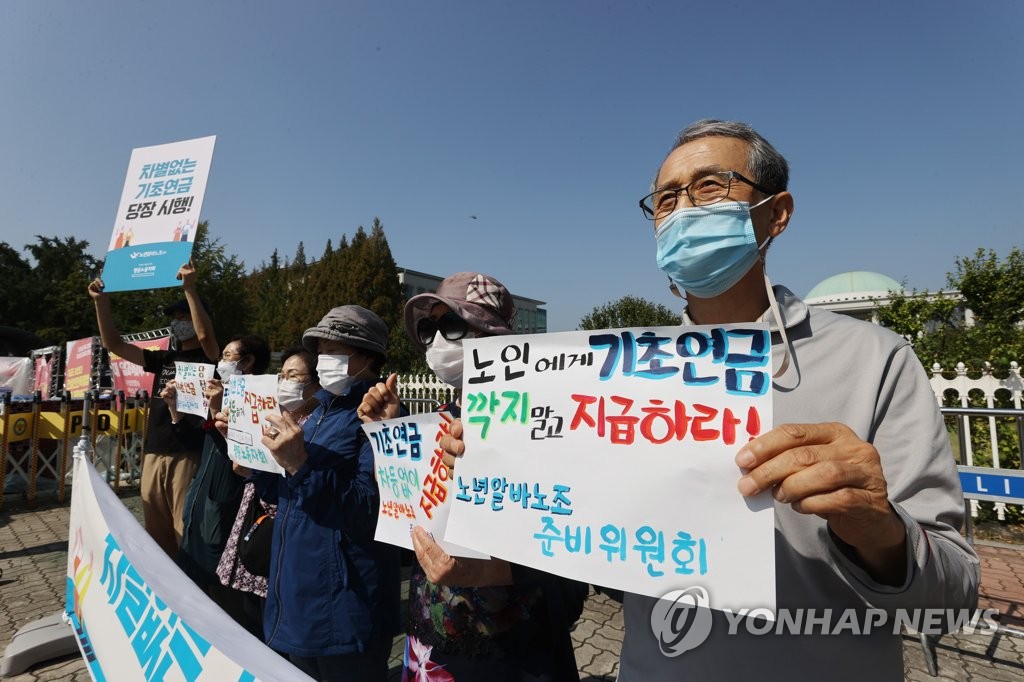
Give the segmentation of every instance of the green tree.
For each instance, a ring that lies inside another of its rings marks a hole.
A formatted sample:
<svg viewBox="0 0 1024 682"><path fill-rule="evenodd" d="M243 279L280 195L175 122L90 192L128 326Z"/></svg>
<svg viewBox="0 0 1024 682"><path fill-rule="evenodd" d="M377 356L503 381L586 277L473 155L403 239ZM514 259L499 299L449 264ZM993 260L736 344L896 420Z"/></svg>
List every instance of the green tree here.
<svg viewBox="0 0 1024 682"><path fill-rule="evenodd" d="M5 242L0 242L0 282L3 282L4 292L0 299L0 325L18 328L28 331L33 331L36 325L30 321L34 307L29 287L32 271L32 267L18 251Z"/></svg>
<svg viewBox="0 0 1024 682"><path fill-rule="evenodd" d="M960 291L960 295L942 294L890 292L889 306L875 305L880 323L911 340L919 358L928 369L935 362L948 369L961 361L977 371L988 361L997 369L1005 371L1011 361L1024 359L1024 252L1015 246L1004 260L993 251L980 249L971 257L956 258L955 271L947 274L948 289ZM964 309L970 310L975 318L970 326L964 322Z"/></svg>
<svg viewBox="0 0 1024 682"><path fill-rule="evenodd" d="M591 330L626 327L672 326L681 324L681 316L673 312L665 306L635 296L627 295L619 299L595 308L581 319L577 329Z"/></svg>
<svg viewBox="0 0 1024 682"><path fill-rule="evenodd" d="M1024 359L1024 254L1015 246L1004 260L991 250L978 249L973 256L957 258L954 271L947 274L947 286L960 294L899 293L891 291L889 306L876 305L877 316L882 324L910 340L920 361L928 370L936 362L948 372L962 361L970 372L979 372L990 362L995 373L1007 372L1011 361ZM1018 437L1015 424L1007 420L998 420L996 425L1000 465L1005 468L1020 467ZM988 420L984 418L971 418L971 443L976 465L987 466L993 463ZM1011 522L1021 523L1024 519L1020 506L1009 505L1007 516ZM996 392L995 407L1013 407L1009 396ZM981 520L995 519L991 503L982 502ZM968 403L975 408L987 406L980 395L971 395ZM966 324L964 310L970 310L974 317L973 324Z"/></svg>
<svg viewBox="0 0 1024 682"><path fill-rule="evenodd" d="M270 264L263 262L259 270L253 272L247 279L246 288L252 319L251 327L252 332L267 339L272 349L284 349L296 341L288 336L284 322L287 305L287 291L284 285L286 275L276 248L271 255Z"/></svg>
<svg viewBox="0 0 1024 682"><path fill-rule="evenodd" d="M31 319L25 320L25 326L47 342L55 344L62 344L69 340L90 336L95 333L95 319L86 289L98 269L98 260L86 252L89 242L77 240L73 237L47 237L36 235L37 243L26 246L34 262L27 279L26 291L31 293Z"/></svg>
<svg viewBox="0 0 1024 682"><path fill-rule="evenodd" d="M404 331L404 290L398 278L398 271L382 225L378 218L374 218L369 236L360 225L349 246L348 265L344 270L347 290L346 302L358 304L376 312L389 327L388 361L387 370L398 372L408 372L419 355L412 347Z"/></svg>

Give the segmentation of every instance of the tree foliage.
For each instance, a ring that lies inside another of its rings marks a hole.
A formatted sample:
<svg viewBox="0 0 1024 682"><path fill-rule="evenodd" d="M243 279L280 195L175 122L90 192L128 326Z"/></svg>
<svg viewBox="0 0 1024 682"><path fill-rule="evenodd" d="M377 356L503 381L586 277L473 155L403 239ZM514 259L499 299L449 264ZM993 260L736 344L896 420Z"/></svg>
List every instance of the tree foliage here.
<svg viewBox="0 0 1024 682"><path fill-rule="evenodd" d="M1014 247L1004 260L992 250L978 249L973 256L957 258L954 271L947 274L947 286L960 294L899 293L890 291L891 302L888 306L875 306L881 324L911 340L918 357L928 370L935 362L948 372L960 362L965 364L969 372L981 372L988 362L996 375L1006 372L1011 362L1024 360L1024 252ZM999 419L996 424L1000 467L1020 468L1018 437L1014 422ZM994 460L987 418L970 418L971 445L976 465L991 466ZM1024 521L1020 506L1008 505L1007 519L1018 524ZM994 407L1012 407L1009 392L996 392ZM993 503L982 502L979 516L980 520L994 520ZM986 407L985 398L977 394L968 396L969 407ZM967 309L973 314L973 323L967 324L964 314ZM950 400L946 404L959 405L959 400Z"/></svg>
<svg viewBox="0 0 1024 682"><path fill-rule="evenodd" d="M581 319L577 329L590 330L626 327L672 326L681 324L681 316L663 305L630 295L626 295L619 299L595 308Z"/></svg>
<svg viewBox="0 0 1024 682"><path fill-rule="evenodd" d="M404 372L423 367L422 354L415 350L405 335L403 322L404 292L382 224L375 218L369 231L360 226L352 236L328 241L320 260L309 260L301 240L290 262L276 250L257 268L246 274L245 267L218 238L212 237L206 220L198 224L191 257L197 269L199 295L206 302L221 346L234 335L252 333L266 337L274 350L281 350L300 341L303 331L316 324L331 307L356 303L377 312L390 327L388 370ZM87 253L88 243L72 237L37 237L35 242L24 247L25 254L0 241L0 281L4 282L5 296L0 299L0 325L31 331L52 345L97 334L94 309L86 290L89 281L99 274L101 262ZM170 288L111 293L112 313L120 332L128 334L161 328L169 323L162 309L182 297L181 288Z"/></svg>
<svg viewBox="0 0 1024 682"><path fill-rule="evenodd" d="M993 251L980 249L971 257L957 257L954 271L947 274L947 288L960 291L960 296L942 294L890 292L890 305L875 307L880 323L912 341L919 358L927 368L936 362L948 369L962 361L972 369L981 369L986 361L1001 370L1008 369L1010 361L1024 359L1024 252L1015 247L1004 260ZM970 310L974 317L973 324L966 324L964 317L964 309Z"/></svg>
<svg viewBox="0 0 1024 682"><path fill-rule="evenodd" d="M0 244L0 279L4 284L3 324L32 332L48 343L62 345L68 340L92 335L96 325L86 287L97 270L97 260L86 252L89 243L72 237L48 237L37 234L36 242L24 246L34 262L26 260L6 243Z"/></svg>
<svg viewBox="0 0 1024 682"><path fill-rule="evenodd" d="M303 243L299 243L294 259L281 265L276 252L271 256L271 261L249 275L246 289L256 332L265 336L273 348L279 350L299 342L304 331L318 322L330 308L348 304L360 305L376 312L390 328L388 370L406 372L415 367L422 355L414 350L404 332L403 313L405 299L397 268L381 223L375 218L368 233L362 226L358 226L350 241L346 234L340 237L336 245L329 239L320 260L308 261Z"/></svg>

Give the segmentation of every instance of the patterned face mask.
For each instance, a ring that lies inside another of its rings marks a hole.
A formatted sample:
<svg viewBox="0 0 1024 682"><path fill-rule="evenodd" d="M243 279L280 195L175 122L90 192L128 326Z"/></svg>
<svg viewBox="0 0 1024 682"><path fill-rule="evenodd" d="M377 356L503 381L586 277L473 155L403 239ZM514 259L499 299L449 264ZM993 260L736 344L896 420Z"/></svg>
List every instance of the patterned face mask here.
<svg viewBox="0 0 1024 682"><path fill-rule="evenodd" d="M170 326L172 334L179 342L186 341L195 337L196 333L193 323L191 321L176 319L171 319Z"/></svg>

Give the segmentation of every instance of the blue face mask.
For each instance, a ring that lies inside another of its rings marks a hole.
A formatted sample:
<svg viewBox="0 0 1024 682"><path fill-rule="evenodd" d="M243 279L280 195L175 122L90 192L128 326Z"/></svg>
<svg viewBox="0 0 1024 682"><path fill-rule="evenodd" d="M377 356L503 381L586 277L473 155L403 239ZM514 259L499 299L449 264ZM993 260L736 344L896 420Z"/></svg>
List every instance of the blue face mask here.
<svg viewBox="0 0 1024 682"><path fill-rule="evenodd" d="M746 202L725 202L699 207L681 208L669 215L656 231L658 265L680 289L702 298L715 297L729 290L750 270L760 257L761 249L770 241L771 236L761 245L757 244L749 211L770 200L771 196L752 207Z"/></svg>

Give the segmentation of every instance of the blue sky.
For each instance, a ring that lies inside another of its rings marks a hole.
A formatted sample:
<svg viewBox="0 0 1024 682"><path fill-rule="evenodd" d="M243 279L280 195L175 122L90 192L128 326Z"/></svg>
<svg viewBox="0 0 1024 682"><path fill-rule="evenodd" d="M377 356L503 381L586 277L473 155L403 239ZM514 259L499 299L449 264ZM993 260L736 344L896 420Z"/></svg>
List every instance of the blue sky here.
<svg viewBox="0 0 1024 682"><path fill-rule="evenodd" d="M1014 0L873 2L520 2L453 1L136 3L6 0L0 6L0 239L19 249L37 234L85 238L99 257L110 236L131 148L215 134L218 139L203 212L216 238L252 268L276 249L290 257L301 238L310 257L379 215L399 266L441 274L470 269L491 273L519 294L547 301L550 330L571 329L595 306L629 293L678 307L656 265L654 237L636 205L679 128L700 117L746 120L765 135L791 162L795 218L769 255L769 274L802 295L829 275L851 270L877 270L920 290L941 288L957 257L984 246L1003 254L1024 243L1020 206L1024 119L1024 4Z"/></svg>

